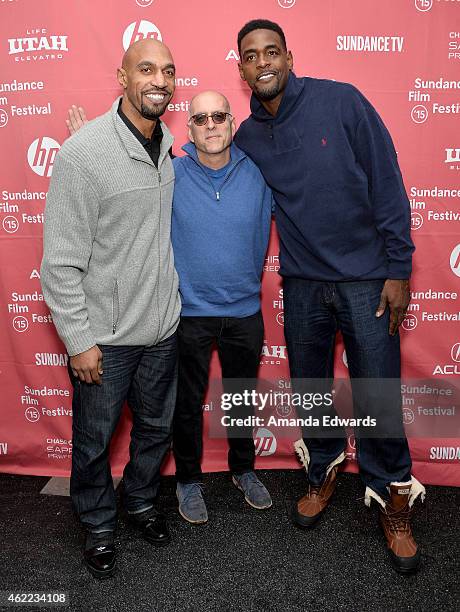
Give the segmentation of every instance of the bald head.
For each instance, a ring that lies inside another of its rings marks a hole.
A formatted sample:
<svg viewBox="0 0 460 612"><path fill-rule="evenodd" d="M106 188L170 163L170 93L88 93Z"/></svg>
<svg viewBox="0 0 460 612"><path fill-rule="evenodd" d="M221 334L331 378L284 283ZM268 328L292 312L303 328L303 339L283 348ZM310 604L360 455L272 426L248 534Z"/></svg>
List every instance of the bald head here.
<svg viewBox="0 0 460 612"><path fill-rule="evenodd" d="M146 57L157 57L155 56L164 57L169 56L170 63L173 64L173 61L171 53L168 47L163 43L155 39L146 38L135 42L129 46L122 58L122 69L127 70L141 61Z"/></svg>
<svg viewBox="0 0 460 612"><path fill-rule="evenodd" d="M191 101L189 109L188 135L190 140L195 146L200 162L206 166L216 169L223 167L230 161L230 149L235 129L235 122L230 113L230 104L226 97L219 92L210 90L199 93ZM203 114L205 122L199 121L199 126L190 117Z"/></svg>
<svg viewBox="0 0 460 612"><path fill-rule="evenodd" d="M148 134L152 132L154 124L150 123L146 124L142 121L154 122L164 113L175 89L175 68L170 50L160 41L153 39L143 39L132 44L123 56L122 67L118 69L118 79L124 90L122 105L122 110L135 125L144 133Z"/></svg>
<svg viewBox="0 0 460 612"><path fill-rule="evenodd" d="M189 109L189 116L203 112L212 112L216 110L222 110L226 112L231 112L228 99L222 93L212 90L208 90L198 94L192 98Z"/></svg>

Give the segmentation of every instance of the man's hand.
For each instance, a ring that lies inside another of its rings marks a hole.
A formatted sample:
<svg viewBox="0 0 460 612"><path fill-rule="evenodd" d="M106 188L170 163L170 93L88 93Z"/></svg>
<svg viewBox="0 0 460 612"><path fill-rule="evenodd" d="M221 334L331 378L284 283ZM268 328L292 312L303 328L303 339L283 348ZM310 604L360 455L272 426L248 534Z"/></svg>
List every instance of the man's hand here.
<svg viewBox="0 0 460 612"><path fill-rule="evenodd" d="M397 280L387 279L385 283L382 291L378 308L376 312L376 317L381 317L388 305L390 309L390 318L389 331L390 335L395 335L398 329L405 317L410 300L410 295L409 280Z"/></svg>
<svg viewBox="0 0 460 612"><path fill-rule="evenodd" d="M82 126L88 123L85 112L83 108L73 105L68 111L69 119L66 119L66 124L71 135L78 131Z"/></svg>
<svg viewBox="0 0 460 612"><path fill-rule="evenodd" d="M101 375L103 374L102 363L102 353L97 345L85 351L70 358L70 366L74 375L82 382L85 382L89 384L95 383L101 386L102 382Z"/></svg>

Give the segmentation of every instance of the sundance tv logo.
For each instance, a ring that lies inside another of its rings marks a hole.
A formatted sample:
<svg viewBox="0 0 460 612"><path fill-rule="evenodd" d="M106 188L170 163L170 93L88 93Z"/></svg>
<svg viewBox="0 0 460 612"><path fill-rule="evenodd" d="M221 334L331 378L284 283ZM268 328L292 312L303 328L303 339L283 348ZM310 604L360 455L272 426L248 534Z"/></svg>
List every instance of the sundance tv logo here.
<svg viewBox="0 0 460 612"><path fill-rule="evenodd" d="M56 155L60 148L59 143L53 139L45 136L37 139L33 141L28 150L27 157L30 168L39 176L50 177L51 175Z"/></svg>
<svg viewBox="0 0 460 612"><path fill-rule="evenodd" d="M123 45L125 52L131 44L140 40L150 38L162 41L162 36L160 31L156 25L146 20L142 20L131 23L125 30L123 36Z"/></svg>
<svg viewBox="0 0 460 612"><path fill-rule="evenodd" d="M338 35L336 38L336 51L353 52L396 53L402 53L404 44L404 36L378 36L373 35L369 36L357 35Z"/></svg>

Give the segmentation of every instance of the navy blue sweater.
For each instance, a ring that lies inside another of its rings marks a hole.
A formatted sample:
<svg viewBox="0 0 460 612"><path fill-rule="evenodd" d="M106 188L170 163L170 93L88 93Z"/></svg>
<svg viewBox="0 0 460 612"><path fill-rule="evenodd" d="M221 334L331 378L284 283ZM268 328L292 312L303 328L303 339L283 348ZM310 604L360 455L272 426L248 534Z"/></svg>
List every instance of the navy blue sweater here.
<svg viewBox="0 0 460 612"><path fill-rule="evenodd" d="M242 123L234 140L257 164L273 192L276 204L275 215L280 241L280 275L322 281L333 281L410 278L411 258L414 247L410 237L410 208L390 135L372 105L356 88L349 84L310 78L297 78L291 72L277 115L273 118L253 95L251 99L251 116Z"/></svg>
<svg viewBox="0 0 460 612"><path fill-rule="evenodd" d="M191 142L182 148L188 155L173 160L176 177L173 204L172 227L172 241L182 303L182 316L202 316L243 317L252 315L260 309L260 287L262 270L268 242L271 217L272 195L260 172L252 161L234 145L231 146L231 161L218 193L215 189L209 174L198 159L195 147Z"/></svg>

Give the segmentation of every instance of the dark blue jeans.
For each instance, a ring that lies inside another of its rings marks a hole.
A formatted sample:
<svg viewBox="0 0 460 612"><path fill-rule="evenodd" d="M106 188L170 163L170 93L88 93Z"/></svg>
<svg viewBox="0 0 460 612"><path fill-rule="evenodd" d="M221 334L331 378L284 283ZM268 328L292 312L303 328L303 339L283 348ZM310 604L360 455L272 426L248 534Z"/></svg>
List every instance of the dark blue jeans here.
<svg viewBox="0 0 460 612"><path fill-rule="evenodd" d="M177 384L177 338L175 334L155 346L99 346L103 354L103 372L101 385L83 383L74 379L73 408L73 449L70 491L74 507L83 525L92 532L113 531L116 525L116 503L109 460L110 441L120 418L123 404L127 400L132 413L133 422L131 431L130 458L123 472L124 502L128 512L135 513L151 508L158 490L161 464L170 445Z"/></svg>
<svg viewBox="0 0 460 612"><path fill-rule="evenodd" d="M363 416L367 414L381 422L387 420L390 424L391 432L388 438L357 437L357 454L361 476L365 484L384 498L388 497L387 487L390 482L406 482L410 480L411 460L402 420L400 384L400 352L399 335L389 336L389 308L381 318L375 317L384 280L331 283L290 278L284 278L285 333L292 379L332 379L335 338L338 329L342 333L348 361L349 373L352 381L355 416ZM346 448L345 431L338 429L336 437L309 437L307 431L302 434L310 455L309 478L312 484L320 484L324 479L327 466ZM389 379L384 394L372 393L372 385L366 385L358 381L354 387L353 379L369 379ZM330 414L336 414L332 407Z"/></svg>

